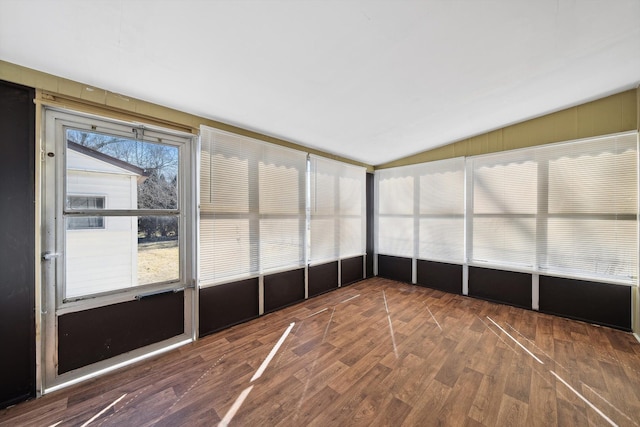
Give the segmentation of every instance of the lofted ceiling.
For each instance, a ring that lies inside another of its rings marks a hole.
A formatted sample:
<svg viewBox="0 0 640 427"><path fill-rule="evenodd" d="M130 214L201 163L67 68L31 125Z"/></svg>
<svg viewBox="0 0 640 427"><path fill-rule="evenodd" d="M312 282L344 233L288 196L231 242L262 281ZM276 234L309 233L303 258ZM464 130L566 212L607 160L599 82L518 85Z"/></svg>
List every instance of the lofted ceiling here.
<svg viewBox="0 0 640 427"><path fill-rule="evenodd" d="M413 1L339 0L221 1L189 0L0 0L0 59L107 90L256 131L372 165L384 163L494 129L635 87L640 83L640 0L435 0Z"/></svg>

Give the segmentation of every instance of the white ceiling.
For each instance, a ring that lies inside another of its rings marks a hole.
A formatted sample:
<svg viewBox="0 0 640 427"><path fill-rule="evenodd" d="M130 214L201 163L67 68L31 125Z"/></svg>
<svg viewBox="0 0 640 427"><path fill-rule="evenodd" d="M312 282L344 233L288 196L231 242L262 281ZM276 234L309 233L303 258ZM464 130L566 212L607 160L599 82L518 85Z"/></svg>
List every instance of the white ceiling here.
<svg viewBox="0 0 640 427"><path fill-rule="evenodd" d="M442 0L408 1L341 0L223 1L187 0L0 0L0 59L112 91L253 130L369 164L377 165L516 122L637 86L640 81L640 0Z"/></svg>

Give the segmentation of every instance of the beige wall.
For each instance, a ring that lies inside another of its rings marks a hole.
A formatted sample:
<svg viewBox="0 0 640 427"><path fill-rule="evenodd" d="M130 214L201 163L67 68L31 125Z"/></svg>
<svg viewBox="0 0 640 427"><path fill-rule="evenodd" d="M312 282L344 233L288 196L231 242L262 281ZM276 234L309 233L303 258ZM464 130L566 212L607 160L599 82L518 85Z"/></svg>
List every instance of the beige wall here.
<svg viewBox="0 0 640 427"><path fill-rule="evenodd" d="M564 141L639 129L640 89L630 90L523 122L449 144L441 147L377 166L374 169L379 169L406 165L463 156L469 156Z"/></svg>

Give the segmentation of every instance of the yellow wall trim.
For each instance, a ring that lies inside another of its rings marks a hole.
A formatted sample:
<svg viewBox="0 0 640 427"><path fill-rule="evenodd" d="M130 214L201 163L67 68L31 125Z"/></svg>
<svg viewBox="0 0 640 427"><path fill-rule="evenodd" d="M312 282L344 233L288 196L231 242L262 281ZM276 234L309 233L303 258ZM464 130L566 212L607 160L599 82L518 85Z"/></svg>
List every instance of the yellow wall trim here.
<svg viewBox="0 0 640 427"><path fill-rule="evenodd" d="M630 90L543 116L455 142L450 144L380 165L376 165L374 169L380 169L407 165L463 156L470 156L572 140L640 129L640 88Z"/></svg>

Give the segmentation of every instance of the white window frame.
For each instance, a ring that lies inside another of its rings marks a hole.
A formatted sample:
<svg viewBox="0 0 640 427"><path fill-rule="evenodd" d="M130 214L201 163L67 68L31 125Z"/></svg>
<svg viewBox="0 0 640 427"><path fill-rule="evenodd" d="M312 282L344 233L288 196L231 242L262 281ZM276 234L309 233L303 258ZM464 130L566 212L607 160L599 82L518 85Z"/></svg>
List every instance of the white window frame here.
<svg viewBox="0 0 640 427"><path fill-rule="evenodd" d="M172 290L180 290L192 285L195 281L195 245L197 209L195 205L196 183L196 139L193 135L182 132L135 123L129 123L90 114L49 108L45 110L48 118L45 125L46 151L57 153L55 160L57 165L54 172L50 167L46 172L45 180L58 183L56 193L45 196L52 199L43 205L43 217L51 222L52 214L45 210L54 203L57 207L55 215L63 217L99 216L105 218L105 226L110 217L164 216L169 215L177 216L180 231L179 244L179 276L177 280L142 285L100 293L70 298L65 298L64 286L56 286L55 298L51 303L57 307L58 314L79 311L120 302L135 300L145 295ZM66 210L66 147L64 133L67 128L83 130L90 132L110 134L135 140L135 131L144 139L149 141L177 147L179 151L178 209L111 209L89 210ZM64 237L66 232L72 232L76 230L67 230L64 221L58 221L56 233L59 237L50 236L50 242L45 241L43 246L50 248L48 252L64 254L65 246ZM62 263L63 268L56 268L56 283L65 284L64 257L55 260ZM51 223L47 227L54 227Z"/></svg>

